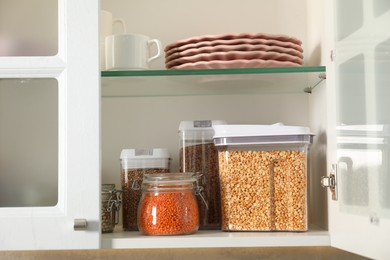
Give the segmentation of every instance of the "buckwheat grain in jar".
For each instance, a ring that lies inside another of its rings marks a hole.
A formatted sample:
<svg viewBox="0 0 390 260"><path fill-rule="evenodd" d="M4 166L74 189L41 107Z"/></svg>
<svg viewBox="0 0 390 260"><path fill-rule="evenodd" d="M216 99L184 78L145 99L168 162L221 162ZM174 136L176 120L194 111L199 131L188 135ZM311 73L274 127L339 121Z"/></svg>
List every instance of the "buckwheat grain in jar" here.
<svg viewBox="0 0 390 260"><path fill-rule="evenodd" d="M164 174L145 174L142 185L142 195L138 210L138 227L140 232L145 235L175 235L190 234L196 232L199 226L199 214L197 202L195 197L196 187L196 179L192 173L168 173Z"/></svg>
<svg viewBox="0 0 390 260"><path fill-rule="evenodd" d="M197 198L199 209L199 229L221 229L221 220L220 187L218 172L218 153L213 141L213 137L214 133L213 126L226 124L226 122L221 120L196 120L194 121L182 121L179 126L180 148L180 152L179 156L180 162L180 172L192 172L197 174L199 183L203 188L203 197L199 196Z"/></svg>
<svg viewBox="0 0 390 260"><path fill-rule="evenodd" d="M215 133L214 140L218 150L219 166L219 173L221 186L222 230L229 231L308 231L308 174L309 148L313 140L313 136L307 127L293 126L285 126L281 124L273 125L236 125L214 126Z"/></svg>
<svg viewBox="0 0 390 260"><path fill-rule="evenodd" d="M167 149L163 148L155 148L151 149L126 149L122 150L120 158L121 158L121 171L122 201L123 231L138 231L137 220L137 212L139 201L141 197L141 186L144 174L153 174L166 173L170 171L170 155Z"/></svg>

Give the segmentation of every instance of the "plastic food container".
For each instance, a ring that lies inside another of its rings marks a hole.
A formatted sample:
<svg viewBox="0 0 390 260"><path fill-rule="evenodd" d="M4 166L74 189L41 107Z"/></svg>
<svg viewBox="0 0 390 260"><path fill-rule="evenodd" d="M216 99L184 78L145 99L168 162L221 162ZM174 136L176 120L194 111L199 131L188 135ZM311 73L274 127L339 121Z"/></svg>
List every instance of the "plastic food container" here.
<svg viewBox="0 0 390 260"><path fill-rule="evenodd" d="M219 175L221 186L222 230L227 231L308 231L308 172L309 148L313 138L308 127L276 125L236 125L214 126L215 133L214 140L218 150L219 166Z"/></svg>
<svg viewBox="0 0 390 260"><path fill-rule="evenodd" d="M218 174L218 154L213 141L214 131L212 126L226 124L226 122L221 120L197 120L195 121L182 121L179 126L180 148L179 160L180 162L180 172L190 172L195 173L198 177L199 183L204 189L201 196L197 196L200 218L200 229L220 229L221 225L220 184Z"/></svg>
<svg viewBox="0 0 390 260"><path fill-rule="evenodd" d="M199 214L195 194L197 187L195 183L197 179L190 173L168 173L164 174L145 174L142 186L142 195L139 207L138 216L138 224L140 232L145 235L177 235L194 233L198 230Z"/></svg>
<svg viewBox="0 0 390 260"><path fill-rule="evenodd" d="M167 149L163 148L155 148L151 149L123 149L120 156L121 162L121 175L122 197L123 230L128 231L134 231L138 230L137 221L137 211L142 192L141 191L141 187L144 174L151 174L166 173L170 171L170 155Z"/></svg>

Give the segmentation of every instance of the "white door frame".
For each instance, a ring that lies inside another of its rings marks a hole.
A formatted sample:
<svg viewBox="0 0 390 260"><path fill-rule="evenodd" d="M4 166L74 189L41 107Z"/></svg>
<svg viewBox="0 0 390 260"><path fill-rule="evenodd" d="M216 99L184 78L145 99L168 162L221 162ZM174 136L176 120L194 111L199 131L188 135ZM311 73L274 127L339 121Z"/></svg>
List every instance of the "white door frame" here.
<svg viewBox="0 0 390 260"><path fill-rule="evenodd" d="M47 78L56 78L58 82L59 104L59 118L58 185L59 193L57 206L50 207L0 208L0 250L68 249L93 249L100 248L100 86L98 24L99 6L99 1L58 0L58 32L58 55L50 57L0 57L0 78ZM74 231L74 219L84 219L89 223L85 231Z"/></svg>

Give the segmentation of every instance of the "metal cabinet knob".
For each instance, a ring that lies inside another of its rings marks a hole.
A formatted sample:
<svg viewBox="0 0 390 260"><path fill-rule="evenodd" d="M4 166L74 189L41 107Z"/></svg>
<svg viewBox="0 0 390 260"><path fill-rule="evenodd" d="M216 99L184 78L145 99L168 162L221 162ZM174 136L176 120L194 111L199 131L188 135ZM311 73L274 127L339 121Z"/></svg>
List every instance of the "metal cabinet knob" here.
<svg viewBox="0 0 390 260"><path fill-rule="evenodd" d="M86 219L74 219L74 230L77 231L82 231L87 229L88 223Z"/></svg>

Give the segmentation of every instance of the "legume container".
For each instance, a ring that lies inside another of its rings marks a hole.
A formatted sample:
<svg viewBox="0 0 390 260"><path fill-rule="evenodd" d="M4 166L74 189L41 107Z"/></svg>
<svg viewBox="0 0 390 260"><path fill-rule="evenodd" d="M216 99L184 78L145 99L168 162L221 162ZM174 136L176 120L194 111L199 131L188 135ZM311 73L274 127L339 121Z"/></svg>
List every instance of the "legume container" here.
<svg viewBox="0 0 390 260"><path fill-rule="evenodd" d="M313 137L308 127L288 126L277 124L275 125L237 125L215 126L214 141L218 150L219 166L219 175L221 187L222 221L222 230L227 231L308 231L308 172L309 150Z"/></svg>
<svg viewBox="0 0 390 260"><path fill-rule="evenodd" d="M137 218L137 211L142 192L141 191L141 186L144 174L149 174L166 173L170 171L170 155L167 148L155 148L151 149L123 149L120 156L121 162L121 171L122 201L123 230L128 231L138 231Z"/></svg>
<svg viewBox="0 0 390 260"><path fill-rule="evenodd" d="M102 184L101 191L101 217L102 223L101 227L102 233L109 233L113 232L115 225L119 223L119 212L121 204L121 191L115 189L115 184Z"/></svg>
<svg viewBox="0 0 390 260"><path fill-rule="evenodd" d="M145 235L178 235L195 233L198 229L199 217L198 206L195 198L195 194L197 185L195 184L196 180L192 173L167 173L163 174L145 174L142 186L142 195L139 206L138 215L138 226L141 233Z"/></svg>
<svg viewBox="0 0 390 260"><path fill-rule="evenodd" d="M197 120L195 121L182 121L179 126L180 148L180 153L179 157L180 163L180 172L191 172L196 173L198 177L199 185L204 188L202 196L197 196L200 218L200 229L220 229L221 225L221 214L220 195L218 171L218 154L213 141L214 130L213 130L212 126L226 124L226 122L221 120Z"/></svg>

